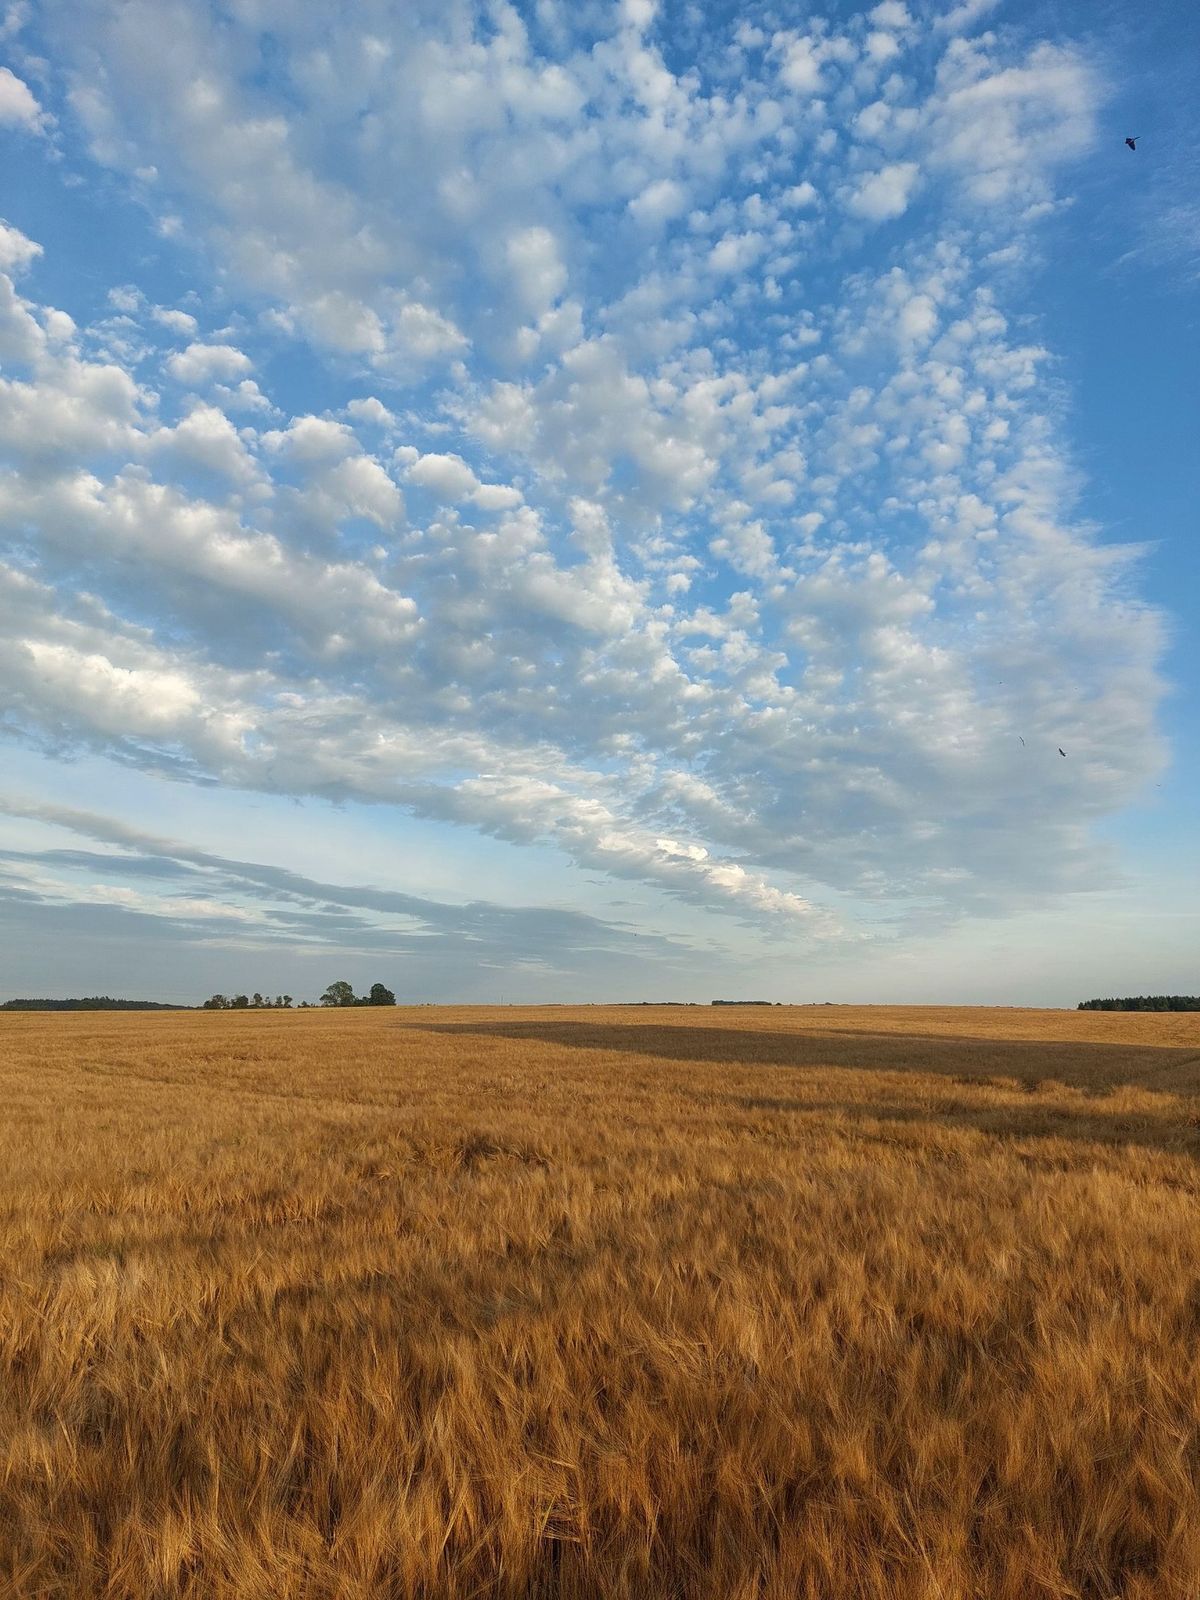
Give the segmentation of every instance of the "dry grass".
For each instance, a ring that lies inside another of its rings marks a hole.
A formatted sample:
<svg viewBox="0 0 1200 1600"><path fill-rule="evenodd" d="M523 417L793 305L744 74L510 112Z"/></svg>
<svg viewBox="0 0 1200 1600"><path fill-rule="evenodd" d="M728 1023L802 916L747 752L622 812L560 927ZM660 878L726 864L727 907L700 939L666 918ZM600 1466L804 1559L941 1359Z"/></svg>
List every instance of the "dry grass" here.
<svg viewBox="0 0 1200 1600"><path fill-rule="evenodd" d="M811 1008L762 1011L554 1009L129 1016L4 1016L0 1031L0 1593L22 1600L553 1596L698 1600L1086 1600L1195 1600L1200 1584L1200 1016Z"/></svg>

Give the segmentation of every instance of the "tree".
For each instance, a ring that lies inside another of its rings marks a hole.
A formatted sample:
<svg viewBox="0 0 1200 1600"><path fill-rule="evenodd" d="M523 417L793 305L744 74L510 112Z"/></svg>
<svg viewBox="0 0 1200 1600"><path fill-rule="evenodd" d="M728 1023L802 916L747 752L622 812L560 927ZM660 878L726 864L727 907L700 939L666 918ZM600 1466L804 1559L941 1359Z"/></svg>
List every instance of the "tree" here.
<svg viewBox="0 0 1200 1600"><path fill-rule="evenodd" d="M263 1003L263 997L261 993L255 992L252 998L252 1004L256 1007L261 1007Z"/></svg>
<svg viewBox="0 0 1200 1600"><path fill-rule="evenodd" d="M286 994L281 997L281 1001L284 1008L290 1008L293 1004L293 996Z"/></svg>
<svg viewBox="0 0 1200 1600"><path fill-rule="evenodd" d="M1148 995L1144 996L1096 998L1079 1004L1078 1009L1110 1011L1200 1011L1200 996L1172 995Z"/></svg>
<svg viewBox="0 0 1200 1600"><path fill-rule="evenodd" d="M208 1000L203 1003L203 1009L224 1009L228 1007L229 1002L223 994L217 993Z"/></svg>
<svg viewBox="0 0 1200 1600"><path fill-rule="evenodd" d="M329 985L321 997L320 1005L332 1007L352 1006L356 1004L356 998L351 985L343 979Z"/></svg>
<svg viewBox="0 0 1200 1600"><path fill-rule="evenodd" d="M374 983L371 988L367 1004L375 1006L394 1006L396 1003L395 994L380 983Z"/></svg>
<svg viewBox="0 0 1200 1600"><path fill-rule="evenodd" d="M231 1008L247 1008L249 1005L249 999L245 994L241 994L234 997L230 1002Z"/></svg>

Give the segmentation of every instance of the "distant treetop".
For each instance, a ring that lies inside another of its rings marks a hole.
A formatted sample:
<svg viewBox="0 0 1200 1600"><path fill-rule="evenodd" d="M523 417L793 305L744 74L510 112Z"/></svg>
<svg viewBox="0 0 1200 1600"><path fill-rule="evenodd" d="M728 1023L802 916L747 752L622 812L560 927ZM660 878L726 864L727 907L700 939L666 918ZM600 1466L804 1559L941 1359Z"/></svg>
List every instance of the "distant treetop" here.
<svg viewBox="0 0 1200 1600"><path fill-rule="evenodd" d="M1084 1010L1119 1011L1148 1011L1161 1012L1200 1011L1200 996L1174 995L1152 995L1118 998L1098 998L1079 1003L1077 1009Z"/></svg>
<svg viewBox="0 0 1200 1600"><path fill-rule="evenodd" d="M395 994L382 983L373 984L367 996L356 996L352 985L344 980L338 980L328 986L320 998L319 1004L323 1007L396 1006ZM251 997L241 993L229 996L218 992L203 1003L202 1009L213 1010L238 1009L292 1009L294 1002L291 994L278 994L273 998L256 991ZM309 1001L300 1001L300 1008L309 1008Z"/></svg>
<svg viewBox="0 0 1200 1600"><path fill-rule="evenodd" d="M149 1001L119 999L106 996L94 996L79 998L58 999L16 998L0 1004L0 1010L17 1011L137 1011L195 1009L188 1006Z"/></svg>
<svg viewBox="0 0 1200 1600"><path fill-rule="evenodd" d="M367 996L359 997L355 996L352 985L343 979L329 985L320 999L320 1005L328 1007L375 1006L394 1006L396 1002L394 993L381 983L375 983Z"/></svg>
<svg viewBox="0 0 1200 1600"><path fill-rule="evenodd" d="M260 1009L291 1009L295 1003L291 994L277 994L274 998L256 991L252 996L241 993L230 995L216 993L197 1007L161 1002L122 999L105 996L60 999L48 998L16 998L0 1003L0 1010L64 1012L77 1011L122 1011ZM318 1003L323 1006L396 1006L395 993L381 983L374 983L366 996L356 996L351 985L343 980L330 984ZM302 1001L300 1006L307 1008L310 1002Z"/></svg>

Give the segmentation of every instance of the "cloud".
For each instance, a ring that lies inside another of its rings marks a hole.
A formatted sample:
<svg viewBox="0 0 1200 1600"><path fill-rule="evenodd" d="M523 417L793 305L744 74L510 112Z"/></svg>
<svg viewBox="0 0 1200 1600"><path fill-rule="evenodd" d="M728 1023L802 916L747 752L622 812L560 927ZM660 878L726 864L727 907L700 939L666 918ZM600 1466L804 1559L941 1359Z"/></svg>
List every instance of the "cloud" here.
<svg viewBox="0 0 1200 1600"><path fill-rule="evenodd" d="M390 410L374 396L351 400L346 407L347 415L353 419L387 429L394 428L396 419Z"/></svg>
<svg viewBox="0 0 1200 1600"><path fill-rule="evenodd" d="M151 316L154 321L174 333L189 337L196 333L198 324L195 317L179 309L156 306L151 309ZM234 376L234 372L225 375Z"/></svg>
<svg viewBox="0 0 1200 1600"><path fill-rule="evenodd" d="M473 471L461 457L454 455L431 454L417 457L407 469L408 480L452 502L470 498L478 487L478 481Z"/></svg>
<svg viewBox="0 0 1200 1600"><path fill-rule="evenodd" d="M912 19L905 4L900 0L883 0L869 14L871 21L879 28L902 29L912 26Z"/></svg>
<svg viewBox="0 0 1200 1600"><path fill-rule="evenodd" d="M688 206L688 195L686 189L674 179L665 177L652 182L629 202L629 211L638 222L650 228L658 228L684 214Z"/></svg>
<svg viewBox="0 0 1200 1600"><path fill-rule="evenodd" d="M273 431L264 436L263 443L270 450L286 454L288 458L308 464L340 461L358 452L358 441L351 428L343 423L309 414L293 418L285 430Z"/></svg>
<svg viewBox="0 0 1200 1600"><path fill-rule="evenodd" d="M452 454L419 454L414 452L415 458L406 467L406 477L409 482L436 495L449 504L470 500L482 509L492 511L513 509L522 503L522 493L509 485L481 484L474 472L460 456Z"/></svg>
<svg viewBox="0 0 1200 1600"><path fill-rule="evenodd" d="M35 260L43 254L43 247L10 225L0 221L0 270L9 273L21 273Z"/></svg>
<svg viewBox="0 0 1200 1600"><path fill-rule="evenodd" d="M56 928L77 936L165 940L191 947L191 961L202 960L205 947L221 952L229 991L254 982L254 967L277 954L295 971L307 968L306 957L343 960L364 957L403 963L398 988L428 992L429 983L469 996L490 973L536 963L545 973L575 973L628 957L678 976L688 958L687 946L581 912L554 907L505 905L479 898L453 903L386 887L336 884L273 865L222 856L175 839L150 834L111 818L71 808L0 795L0 811L73 836L72 846L0 851L0 898L9 924L23 916L35 933ZM193 1004L207 991L187 994Z"/></svg>
<svg viewBox="0 0 1200 1600"><path fill-rule="evenodd" d="M410 300L402 300L396 305L391 324L391 347L385 342L380 354L384 358L383 365L390 358L402 364L407 358L420 364L437 362L440 358L461 352L470 342L453 321L432 307Z"/></svg>
<svg viewBox="0 0 1200 1600"><path fill-rule="evenodd" d="M929 163L958 175L969 198L978 204L1039 203L1048 197L1052 170L1079 157L1092 145L1101 91L1094 71L1078 53L1053 43L1039 43L1018 64L1002 65L994 61L989 35L982 43L953 39L938 68L938 92L932 100L929 128Z"/></svg>
<svg viewBox="0 0 1200 1600"><path fill-rule="evenodd" d="M911 194L917 180L919 168L916 162L895 163L865 177L850 195L846 202L847 209L856 215L873 222L882 222L901 217L908 207Z"/></svg>
<svg viewBox="0 0 1200 1600"><path fill-rule="evenodd" d="M556 239L548 228L537 226L518 231L506 241L505 260L512 286L526 314L536 316L547 310L561 295L567 286L567 272L560 258Z"/></svg>
<svg viewBox="0 0 1200 1600"><path fill-rule="evenodd" d="M787 88L798 94L815 95L823 88L819 44L808 38L797 38L787 46L780 69L780 77Z"/></svg>
<svg viewBox="0 0 1200 1600"><path fill-rule="evenodd" d="M962 0L961 4L955 6L935 20L934 27L940 31L952 34L962 34L997 7L999 0Z"/></svg>
<svg viewBox="0 0 1200 1600"><path fill-rule="evenodd" d="M816 205L819 201L819 193L810 181L805 180L799 184L791 186L784 191L781 197L781 205L788 209L804 209Z"/></svg>
<svg viewBox="0 0 1200 1600"><path fill-rule="evenodd" d="M17 127L32 131L40 131L44 124L44 114L35 97L24 81L17 77L9 68L0 66L0 126Z"/></svg>
<svg viewBox="0 0 1200 1600"><path fill-rule="evenodd" d="M170 356L166 363L166 370L176 381L184 384L203 385L218 379L230 380L240 378L251 370L252 364L248 356L238 348L225 344L211 345L193 342L183 351Z"/></svg>
<svg viewBox="0 0 1200 1600"><path fill-rule="evenodd" d="M70 77L73 126L118 176L154 168L186 235L202 242L226 325L207 340L142 286L119 284L103 322L85 327L0 280L1 685L11 734L59 752L85 748L187 783L386 805L559 855L699 916L718 911L810 948L891 935L905 920L989 915L1104 881L1110 867L1095 833L1157 769L1162 620L1136 600L1136 552L1106 546L1077 514L1078 482L1021 277L996 262L1021 257L1089 136L1100 89L1080 50L997 37L937 39L893 0L839 26L741 34L736 83L708 52L680 72L649 11L563 14L556 30L500 10L392 8L376 35L328 8L198 6L53 0L51 39ZM2 233L14 270L38 247Z"/></svg>
<svg viewBox="0 0 1200 1600"><path fill-rule="evenodd" d="M223 411L212 405L198 403L174 427L157 429L148 442L149 453L174 452L187 464L204 468L238 484L246 484L258 477L258 469L244 441Z"/></svg>

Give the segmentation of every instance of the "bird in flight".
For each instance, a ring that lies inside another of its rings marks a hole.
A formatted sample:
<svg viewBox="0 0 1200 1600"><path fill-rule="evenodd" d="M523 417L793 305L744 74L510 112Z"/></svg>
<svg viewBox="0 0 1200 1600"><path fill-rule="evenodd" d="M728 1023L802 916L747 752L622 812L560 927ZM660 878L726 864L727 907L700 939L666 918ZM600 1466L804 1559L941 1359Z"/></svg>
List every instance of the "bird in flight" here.
<svg viewBox="0 0 1200 1600"><path fill-rule="evenodd" d="M1058 752L1061 756L1065 758L1066 754L1065 750L1058 746Z"/></svg>
<svg viewBox="0 0 1200 1600"><path fill-rule="evenodd" d="M1142 136L1129 136L1131 137L1126 137L1124 143L1132 151L1136 151L1137 140Z"/></svg>
<svg viewBox="0 0 1200 1600"><path fill-rule="evenodd" d="M1019 740L1023 747L1025 746L1026 742L1023 737L1024 736L1019 736Z"/></svg>

